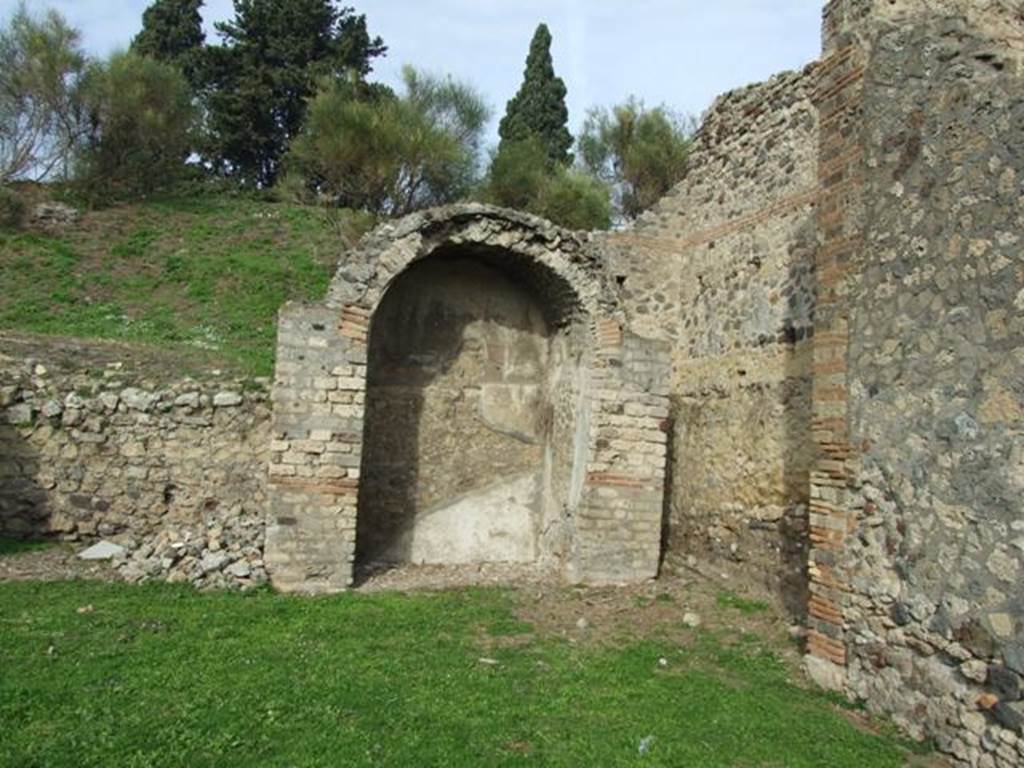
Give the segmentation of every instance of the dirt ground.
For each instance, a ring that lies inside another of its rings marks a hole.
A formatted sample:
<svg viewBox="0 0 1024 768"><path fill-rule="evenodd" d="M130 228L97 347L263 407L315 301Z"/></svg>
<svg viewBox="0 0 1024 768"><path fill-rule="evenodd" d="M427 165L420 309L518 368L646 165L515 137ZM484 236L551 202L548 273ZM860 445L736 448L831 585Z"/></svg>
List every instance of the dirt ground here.
<svg viewBox="0 0 1024 768"><path fill-rule="evenodd" d="M28 369L33 368L36 362L44 363L50 373L94 375L99 377L117 375L121 371L131 372L133 381L141 380L166 381L169 376L188 375L198 379L241 375L227 360L208 351L177 346L172 355L165 350L146 344L112 340L90 339L88 344L82 344L81 339L10 331L0 331L0 365L23 365Z"/></svg>
<svg viewBox="0 0 1024 768"><path fill-rule="evenodd" d="M117 581L117 574L107 562L89 562L78 559L77 553L85 547L67 543L61 543L39 549L13 554L0 555L0 581L20 581L27 580L48 581L82 579L109 581Z"/></svg>
<svg viewBox="0 0 1024 768"><path fill-rule="evenodd" d="M535 626L537 631L597 640L626 632L639 636L661 627L682 626L685 618L706 628L727 627L734 631L766 633L787 641L785 645L795 648L799 633L795 620L784 617L770 594L750 592L750 587L731 583L727 574L704 575L695 570L690 573L668 575L630 586L566 586L552 574L545 574L527 566L486 564L462 566L408 565L373 569L361 575L356 591L360 593L433 591L470 587L507 587L512 590L522 619ZM64 543L0 557L0 580L65 580L70 579L117 580L118 576L108 562L86 562L76 557L85 545ZM732 605L739 598L741 609Z"/></svg>
<svg viewBox="0 0 1024 768"><path fill-rule="evenodd" d="M563 636L576 643L659 634L687 636L686 628L695 626L737 634L755 632L771 642L775 649L795 664L799 661L801 631L794 619L785 617L770 595L731 583L728 574L676 573L635 585L615 586L566 586L555 577L524 566L489 564L465 566L405 566L375 569L362 574L355 591L361 593L433 591L470 587L508 587L513 595L519 618L533 626L536 633ZM0 580L65 580L70 579L115 580L119 577L108 562L85 562L76 556L85 546L64 542L43 548L0 557Z"/></svg>

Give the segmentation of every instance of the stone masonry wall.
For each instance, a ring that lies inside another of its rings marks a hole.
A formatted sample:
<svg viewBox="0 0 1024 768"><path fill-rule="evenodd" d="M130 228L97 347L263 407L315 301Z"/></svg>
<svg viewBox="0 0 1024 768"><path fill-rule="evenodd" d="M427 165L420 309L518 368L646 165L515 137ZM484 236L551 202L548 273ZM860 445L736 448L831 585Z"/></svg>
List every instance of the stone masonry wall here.
<svg viewBox="0 0 1024 768"><path fill-rule="evenodd" d="M686 555L755 563L773 587L782 584L795 612L802 610L803 559L809 461L810 341L814 327L813 265L817 156L817 116L810 102L814 65L720 97L704 117L684 181L630 230L607 237L612 269L622 284L624 306L634 329L672 343L670 501L667 542L670 556Z"/></svg>
<svg viewBox="0 0 1024 768"><path fill-rule="evenodd" d="M851 251L843 291L846 314L845 388L848 442L852 449L845 501L847 531L836 563L846 597L840 599L846 654L848 691L886 712L917 736L933 738L963 766L1017 766L1024 760L1022 682L1024 671L1024 503L1024 264L1022 242L1024 227L1024 87L1013 46L993 38L995 14L979 24L957 4L929 3L889 24L884 13L863 34L866 38L861 106L863 156L856 167L862 183L860 214L861 244ZM1024 18L1002 27L1007 40L1021 40Z"/></svg>
<svg viewBox="0 0 1024 768"><path fill-rule="evenodd" d="M1021 703L1024 550L1016 543L1024 526L1021 501L1024 350L1021 175L1024 170L1024 84L1020 62L1024 17L1019 7L1000 2L835 0L825 11L825 54L816 98L821 114L822 245L818 252L818 316L815 340L814 438L819 450L812 479L810 640L808 668L817 679L867 701L869 708L889 713L912 735L929 738L963 766L1016 766L1024 762L1024 707Z"/></svg>
<svg viewBox="0 0 1024 768"><path fill-rule="evenodd" d="M219 375L190 379L140 371L118 357L116 346L76 340L72 359L54 348L53 342L16 342L0 340L0 521L0 535L23 537L50 535L85 541L104 538L126 549L118 564L124 577L134 580L151 577L189 580L199 585L255 584L265 580L262 558L265 465L270 434L266 384Z"/></svg>

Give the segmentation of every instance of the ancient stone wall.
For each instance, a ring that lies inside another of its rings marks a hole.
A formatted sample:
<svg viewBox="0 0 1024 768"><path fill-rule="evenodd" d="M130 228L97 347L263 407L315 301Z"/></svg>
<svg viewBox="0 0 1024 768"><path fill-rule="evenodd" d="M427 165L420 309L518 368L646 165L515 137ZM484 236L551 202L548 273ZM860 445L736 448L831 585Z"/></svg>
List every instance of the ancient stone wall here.
<svg viewBox="0 0 1024 768"><path fill-rule="evenodd" d="M824 12L822 61L720 97L703 119L684 182L627 230L608 234L571 234L531 216L474 204L425 212L379 227L342 264L324 303L286 306L280 316L272 418L262 389L237 381L145 381L114 365L70 374L20 353L0 365L0 534L103 535L131 546L120 566L130 578L161 575L207 583L256 583L268 572L280 589L316 592L348 588L355 557L433 562L531 561L575 581L635 581L656 575L660 555L736 562L781 588L795 611L807 610L807 669L814 679L891 714L912 735L932 738L962 765L1002 768L1024 764L1024 365L1024 13L1016 0L831 0Z"/></svg>
<svg viewBox="0 0 1024 768"><path fill-rule="evenodd" d="M672 342L672 443L668 545L670 553L756 563L772 584L784 583L795 610L801 610L809 450L810 343L814 314L813 278L814 214L817 180L817 117L810 101L814 66L721 96L704 117L683 183L628 230L607 238L612 270L621 282L625 306L634 328Z"/></svg>
<svg viewBox="0 0 1024 768"><path fill-rule="evenodd" d="M995 2L985 6L921 1L902 3L833 3L826 14L826 54L817 98L822 117L822 247L819 251L814 400L815 438L820 450L812 483L811 671L820 680L866 700L872 708L892 714L911 734L932 739L965 766L1017 766L1023 762L1021 682L1024 659L1024 596L1021 592L1024 516L1021 500L1024 348L1021 175L1024 171L1024 83L1017 63L1024 17Z"/></svg>
<svg viewBox="0 0 1024 768"><path fill-rule="evenodd" d="M265 579L262 563L265 464L269 447L269 412L266 384L220 375L188 380L163 372L155 376L120 360L101 344L75 343L74 357L53 353L51 344L4 341L0 347L0 535L22 537L54 535L77 540L108 539L124 547L126 553L119 564L126 578L153 576L192 580L198 584L257 583ZM86 361L96 349L107 362Z"/></svg>

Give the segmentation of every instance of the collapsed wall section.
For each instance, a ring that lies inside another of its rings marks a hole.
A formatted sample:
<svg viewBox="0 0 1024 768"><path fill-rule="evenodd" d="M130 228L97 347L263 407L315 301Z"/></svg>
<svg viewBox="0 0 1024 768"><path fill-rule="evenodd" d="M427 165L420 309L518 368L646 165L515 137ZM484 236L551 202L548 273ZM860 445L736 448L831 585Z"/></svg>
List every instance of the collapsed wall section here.
<svg viewBox="0 0 1024 768"><path fill-rule="evenodd" d="M813 252L815 245L814 205L817 192L817 118L810 97L814 82L814 66L721 96L707 113L694 143L686 178L651 211L643 215L630 230L608 236L606 242L631 325L640 332L667 340L672 344L670 498L667 539L670 556L689 555L755 563L773 585L783 583L796 611L802 602L802 570L809 463L810 345L814 324Z"/></svg>

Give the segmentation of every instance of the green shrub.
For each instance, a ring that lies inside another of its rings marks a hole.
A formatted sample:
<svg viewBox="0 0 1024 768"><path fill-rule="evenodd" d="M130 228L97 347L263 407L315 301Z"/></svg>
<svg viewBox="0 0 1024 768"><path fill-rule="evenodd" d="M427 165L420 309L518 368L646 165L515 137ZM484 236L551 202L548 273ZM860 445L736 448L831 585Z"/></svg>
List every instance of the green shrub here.
<svg viewBox="0 0 1024 768"><path fill-rule="evenodd" d="M536 202L540 197L549 173L546 150L538 138L530 138L525 140L504 143L493 156L486 196L490 202L506 207L536 212Z"/></svg>
<svg viewBox="0 0 1024 768"><path fill-rule="evenodd" d="M23 223L26 209L25 203L15 191L7 187L0 187L0 229L7 229L11 230L20 228Z"/></svg>
<svg viewBox="0 0 1024 768"><path fill-rule="evenodd" d="M86 198L97 203L135 199L174 187L188 175L187 161L192 145L195 113L188 84L175 66L130 53L118 53L90 73L86 88L89 107L95 128L92 137L78 157L77 180Z"/></svg>
<svg viewBox="0 0 1024 768"><path fill-rule="evenodd" d="M607 230L611 223L611 208L609 188L597 179L580 170L559 168L555 174L548 178L541 190L535 207L538 214L563 227L578 230Z"/></svg>
<svg viewBox="0 0 1024 768"><path fill-rule="evenodd" d="M305 127L293 142L286 160L289 172L283 180L283 195L294 195L303 186L332 200L336 205L386 215L401 216L418 209L448 203L462 198L475 183L479 145L489 112L480 95L467 84L423 74L409 67L403 71L403 92L398 95L378 89L367 93L345 81L323 81L319 92L310 103Z"/></svg>
<svg viewBox="0 0 1024 768"><path fill-rule="evenodd" d="M546 150L538 139L532 138L514 143L507 142L494 154L484 198L497 205L526 211L546 218L558 225L577 230L608 229L611 223L610 189L606 184L582 170L548 163Z"/></svg>

